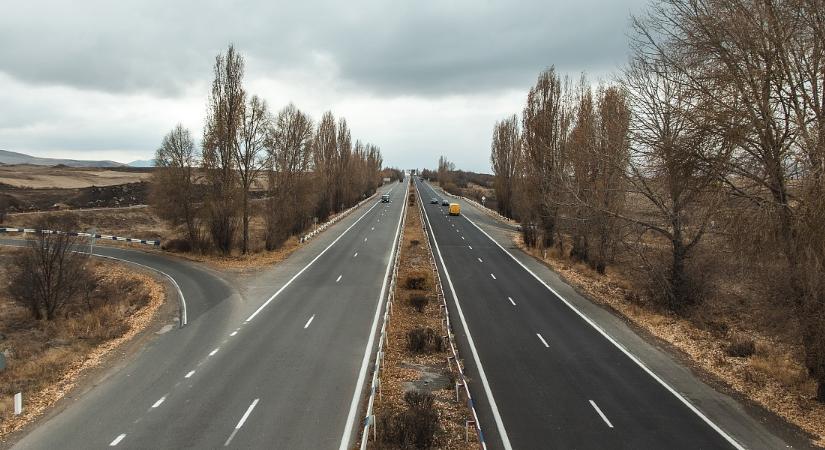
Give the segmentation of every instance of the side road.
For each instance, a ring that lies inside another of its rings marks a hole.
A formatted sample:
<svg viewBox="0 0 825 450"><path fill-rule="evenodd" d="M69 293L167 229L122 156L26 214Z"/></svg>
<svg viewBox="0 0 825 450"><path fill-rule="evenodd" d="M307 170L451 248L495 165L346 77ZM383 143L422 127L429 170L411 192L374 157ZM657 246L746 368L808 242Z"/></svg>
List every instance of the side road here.
<svg viewBox="0 0 825 450"><path fill-rule="evenodd" d="M516 248L512 241L513 226L500 222L463 199L450 199L462 206L463 217L458 220L456 227L463 221L468 233L476 228L486 235L487 243L512 255L511 266L523 272L525 268L546 284L623 349L640 361L643 365L684 398L695 408L745 448L809 448L808 440L793 429L760 408L741 403L734 398L709 386L665 350L641 337L620 318L583 297L545 266ZM488 361L482 357L483 368L489 371L500 361L493 359ZM551 291L546 289L540 300L550 302L557 300ZM423 198L430 198L430 186L421 184ZM497 426L489 419L486 430L489 434ZM483 396L480 386L476 386L476 396ZM511 439L515 443L510 427L506 427ZM502 411L504 425L510 422ZM629 404L625 407L632 409L642 406ZM494 382L491 390L495 393L497 389ZM448 197L440 191L436 195ZM686 436L684 444L690 444Z"/></svg>

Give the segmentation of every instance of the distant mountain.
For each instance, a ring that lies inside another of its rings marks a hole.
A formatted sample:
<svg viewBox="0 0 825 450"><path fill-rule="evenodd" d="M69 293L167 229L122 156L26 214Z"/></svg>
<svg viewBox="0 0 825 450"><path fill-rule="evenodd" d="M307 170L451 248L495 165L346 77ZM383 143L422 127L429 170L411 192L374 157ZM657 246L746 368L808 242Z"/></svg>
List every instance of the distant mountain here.
<svg viewBox="0 0 825 450"><path fill-rule="evenodd" d="M123 167L124 164L117 162L108 160L100 161L45 158L36 157L20 153L2 150L0 150L0 163L9 165L20 164L25 164L49 166L62 165L73 167Z"/></svg>
<svg viewBox="0 0 825 450"><path fill-rule="evenodd" d="M148 159L150 160L136 160L128 163L127 165L131 167L154 167L155 164L153 159Z"/></svg>

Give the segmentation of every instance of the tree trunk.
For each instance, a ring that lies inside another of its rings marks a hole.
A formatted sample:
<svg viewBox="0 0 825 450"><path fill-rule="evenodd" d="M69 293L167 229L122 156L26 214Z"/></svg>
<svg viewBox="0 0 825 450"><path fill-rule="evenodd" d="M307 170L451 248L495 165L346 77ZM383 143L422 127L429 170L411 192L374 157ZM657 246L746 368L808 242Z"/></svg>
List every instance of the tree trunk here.
<svg viewBox="0 0 825 450"><path fill-rule="evenodd" d="M242 201L243 205L243 227L242 250L242 254L247 254L248 250L248 239L249 219L248 196L248 189L244 189Z"/></svg>

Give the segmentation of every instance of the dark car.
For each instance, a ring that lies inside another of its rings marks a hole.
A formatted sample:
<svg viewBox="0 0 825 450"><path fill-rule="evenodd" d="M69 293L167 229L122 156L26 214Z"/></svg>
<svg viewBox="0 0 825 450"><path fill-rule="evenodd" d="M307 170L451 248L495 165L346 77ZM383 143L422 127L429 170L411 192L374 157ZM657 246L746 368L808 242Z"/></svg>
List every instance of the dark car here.
<svg viewBox="0 0 825 450"><path fill-rule="evenodd" d="M388 203L390 202L390 198L389 194L383 194L381 198L381 202L384 203Z"/></svg>
<svg viewBox="0 0 825 450"><path fill-rule="evenodd" d="M444 206L449 206L449 201L445 200L447 199L442 199L441 205Z"/></svg>
<svg viewBox="0 0 825 450"><path fill-rule="evenodd" d="M430 204L437 204L435 205L439 204L439 200L436 198L431 198Z"/></svg>

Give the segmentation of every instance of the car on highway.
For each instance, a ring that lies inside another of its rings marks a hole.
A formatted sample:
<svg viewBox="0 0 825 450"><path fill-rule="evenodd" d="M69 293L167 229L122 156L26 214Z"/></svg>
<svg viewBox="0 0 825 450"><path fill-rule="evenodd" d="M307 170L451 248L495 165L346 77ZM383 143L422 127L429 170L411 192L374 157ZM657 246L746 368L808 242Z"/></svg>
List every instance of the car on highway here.
<svg viewBox="0 0 825 450"><path fill-rule="evenodd" d="M390 198L389 194L383 194L381 197L381 202L384 203L388 203L390 202Z"/></svg>
<svg viewBox="0 0 825 450"><path fill-rule="evenodd" d="M451 203L449 206L449 215L453 216L457 216L461 214L460 213L461 209L459 204L455 203Z"/></svg>
<svg viewBox="0 0 825 450"><path fill-rule="evenodd" d="M430 203L431 204L437 204L435 205L439 204L439 200L436 198L431 198Z"/></svg>
<svg viewBox="0 0 825 450"><path fill-rule="evenodd" d="M442 199L442 201L441 205L444 206L449 206L450 203L445 199Z"/></svg>

